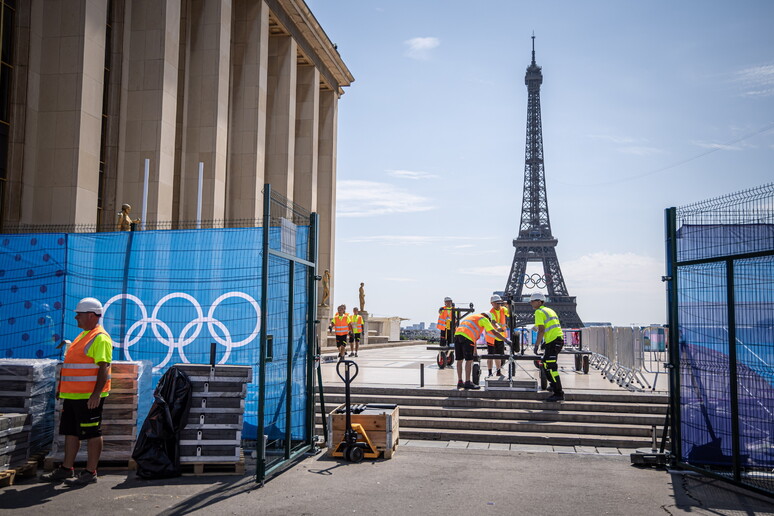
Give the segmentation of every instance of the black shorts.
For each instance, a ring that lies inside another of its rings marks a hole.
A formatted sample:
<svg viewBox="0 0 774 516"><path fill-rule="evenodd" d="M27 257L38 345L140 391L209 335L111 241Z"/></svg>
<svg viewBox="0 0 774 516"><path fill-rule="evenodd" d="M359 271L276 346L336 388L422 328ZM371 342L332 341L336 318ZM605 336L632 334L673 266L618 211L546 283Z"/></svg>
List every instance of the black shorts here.
<svg viewBox="0 0 774 516"><path fill-rule="evenodd" d="M462 335L455 335L454 339L455 349L455 359L459 361L462 360L470 361L474 359L475 343L471 342L468 338Z"/></svg>
<svg viewBox="0 0 774 516"><path fill-rule="evenodd" d="M451 346L452 342L452 334L451 330L447 330L445 329L440 331L440 345L443 346Z"/></svg>
<svg viewBox="0 0 774 516"><path fill-rule="evenodd" d="M349 342L351 343L358 342L358 344L361 340L361 333L350 333L349 336Z"/></svg>
<svg viewBox="0 0 774 516"><path fill-rule="evenodd" d="M101 427L102 415L105 397L102 397L97 408L93 409L87 409L87 399L64 399L58 434L68 436L76 436L82 440L102 436Z"/></svg>
<svg viewBox="0 0 774 516"><path fill-rule="evenodd" d="M505 355L505 348L504 341L499 340L495 340L493 344L487 344L487 354L492 354Z"/></svg>
<svg viewBox="0 0 774 516"><path fill-rule="evenodd" d="M337 347L341 346L345 346L346 348L347 340L347 334L342 334L344 335L336 335L336 345Z"/></svg>

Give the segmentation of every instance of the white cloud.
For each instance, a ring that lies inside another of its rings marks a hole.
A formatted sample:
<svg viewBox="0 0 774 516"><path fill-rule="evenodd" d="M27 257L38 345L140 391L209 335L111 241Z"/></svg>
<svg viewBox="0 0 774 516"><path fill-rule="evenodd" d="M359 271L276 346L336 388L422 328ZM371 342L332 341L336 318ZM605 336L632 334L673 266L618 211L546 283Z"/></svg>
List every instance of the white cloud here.
<svg viewBox="0 0 774 516"><path fill-rule="evenodd" d="M387 183L355 180L337 182L337 217L359 217L422 212L436 209L431 200L421 196Z"/></svg>
<svg viewBox="0 0 774 516"><path fill-rule="evenodd" d="M440 39L433 37L417 37L404 41L404 43L407 47L405 54L408 58L419 60L426 60L430 59L431 50L438 47L440 44Z"/></svg>
<svg viewBox="0 0 774 516"><path fill-rule="evenodd" d="M664 153L662 150L654 147L640 146L630 146L626 147L619 148L619 152L641 156L651 155Z"/></svg>
<svg viewBox="0 0 774 516"><path fill-rule="evenodd" d="M579 315L586 321L606 321L624 325L633 323L644 324L664 322L665 318L665 288L660 278L665 274L663 261L647 256L638 255L634 253L623 253L617 254L601 252L589 254L562 264L562 271L570 294L577 297Z"/></svg>
<svg viewBox="0 0 774 516"><path fill-rule="evenodd" d="M735 81L741 83L745 89L743 96L761 97L774 95L774 64L763 64L744 68L734 73Z"/></svg>
<svg viewBox="0 0 774 516"><path fill-rule="evenodd" d="M703 148L717 150L736 151L740 151L746 148L753 148L754 146L747 144L743 143L739 144L727 144L708 142L694 141L693 144Z"/></svg>
<svg viewBox="0 0 774 516"><path fill-rule="evenodd" d="M379 245L396 246L438 245L441 244L447 244L461 241L468 242L474 238L467 236L435 236L413 235L369 235L367 236L355 237L347 239L346 242L351 243L370 243ZM484 240L482 237L478 240Z"/></svg>
<svg viewBox="0 0 774 516"><path fill-rule="evenodd" d="M466 275L483 276L492 277L507 278L510 272L510 265L506 266L488 266L464 268L458 270L457 273Z"/></svg>
<svg viewBox="0 0 774 516"><path fill-rule="evenodd" d="M424 179L435 179L440 177L436 174L432 174L420 171L396 170L389 170L388 173L390 176L413 180Z"/></svg>

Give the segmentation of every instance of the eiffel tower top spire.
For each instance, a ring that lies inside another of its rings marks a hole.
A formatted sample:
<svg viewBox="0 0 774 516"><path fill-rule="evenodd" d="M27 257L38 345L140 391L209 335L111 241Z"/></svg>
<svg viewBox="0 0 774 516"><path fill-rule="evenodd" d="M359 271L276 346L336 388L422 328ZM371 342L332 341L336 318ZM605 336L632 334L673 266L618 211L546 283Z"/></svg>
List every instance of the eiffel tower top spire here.
<svg viewBox="0 0 774 516"><path fill-rule="evenodd" d="M531 66L536 66L535 55L535 37L534 32L533 30L532 37L532 59Z"/></svg>

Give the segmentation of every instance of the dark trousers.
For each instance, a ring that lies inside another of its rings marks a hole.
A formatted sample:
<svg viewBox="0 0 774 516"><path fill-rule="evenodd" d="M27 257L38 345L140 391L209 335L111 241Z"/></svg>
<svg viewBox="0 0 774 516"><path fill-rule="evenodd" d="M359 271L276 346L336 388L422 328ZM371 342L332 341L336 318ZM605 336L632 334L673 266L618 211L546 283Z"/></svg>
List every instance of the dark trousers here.
<svg viewBox="0 0 774 516"><path fill-rule="evenodd" d="M557 361L558 355L563 347L564 343L562 338L558 338L545 344L542 360L543 367L545 368L548 381L553 390L554 394L563 394L563 391L559 374Z"/></svg>

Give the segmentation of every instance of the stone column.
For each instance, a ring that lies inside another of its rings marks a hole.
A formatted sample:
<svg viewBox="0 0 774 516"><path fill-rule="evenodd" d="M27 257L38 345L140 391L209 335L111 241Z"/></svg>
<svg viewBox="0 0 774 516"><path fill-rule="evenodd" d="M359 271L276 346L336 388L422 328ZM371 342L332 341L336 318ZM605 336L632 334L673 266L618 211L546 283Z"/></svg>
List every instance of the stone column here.
<svg viewBox="0 0 774 516"><path fill-rule="evenodd" d="M174 177L174 155L178 88L180 0L135 0L126 4L122 85L121 126L119 140L119 160L117 176L116 206L126 203L132 204L132 218L140 218L142 211L145 158L150 160L148 193L147 222L169 221L173 219L172 204Z"/></svg>
<svg viewBox="0 0 774 516"><path fill-rule="evenodd" d="M295 139L295 155L294 188L293 201L311 212L317 211L317 189L319 130L319 90L320 74L315 66L299 66L297 71Z"/></svg>
<svg viewBox="0 0 774 516"><path fill-rule="evenodd" d="M268 80L266 160L266 182L271 184L272 189L292 201L294 190L294 155L296 114L297 44L290 36L280 35L276 36L272 35L269 39Z"/></svg>
<svg viewBox="0 0 774 516"><path fill-rule="evenodd" d="M264 183L267 101L267 73L269 26L269 10L263 0L235 0L233 5L234 21L232 38L231 71L231 105L228 142L229 156L227 167L227 217L231 219L261 219L263 211L262 192Z"/></svg>
<svg viewBox="0 0 774 516"><path fill-rule="evenodd" d="M195 221L197 213L199 162L204 163L202 206L202 220L225 219L226 183L231 31L231 1L190 0L186 61L186 80L183 125L182 167L181 171L179 217L181 221Z"/></svg>
<svg viewBox="0 0 774 516"><path fill-rule="evenodd" d="M336 181L336 150L337 128L337 96L334 91L322 90L318 93L320 97L319 108L319 134L318 157L317 196L317 212L319 216L319 237L320 241L318 257L318 271L329 269L333 279L330 289L330 299L334 300L334 285L336 276L334 270L335 217L336 197L335 187ZM322 292L320 288L319 296L321 300Z"/></svg>
<svg viewBox="0 0 774 516"><path fill-rule="evenodd" d="M95 0L73 0L66 3L55 0L44 0L33 5L30 32L30 53L25 157L24 168L31 177L25 180L25 195L22 206L22 221L43 224L96 224L97 206L106 24L106 2Z"/></svg>

